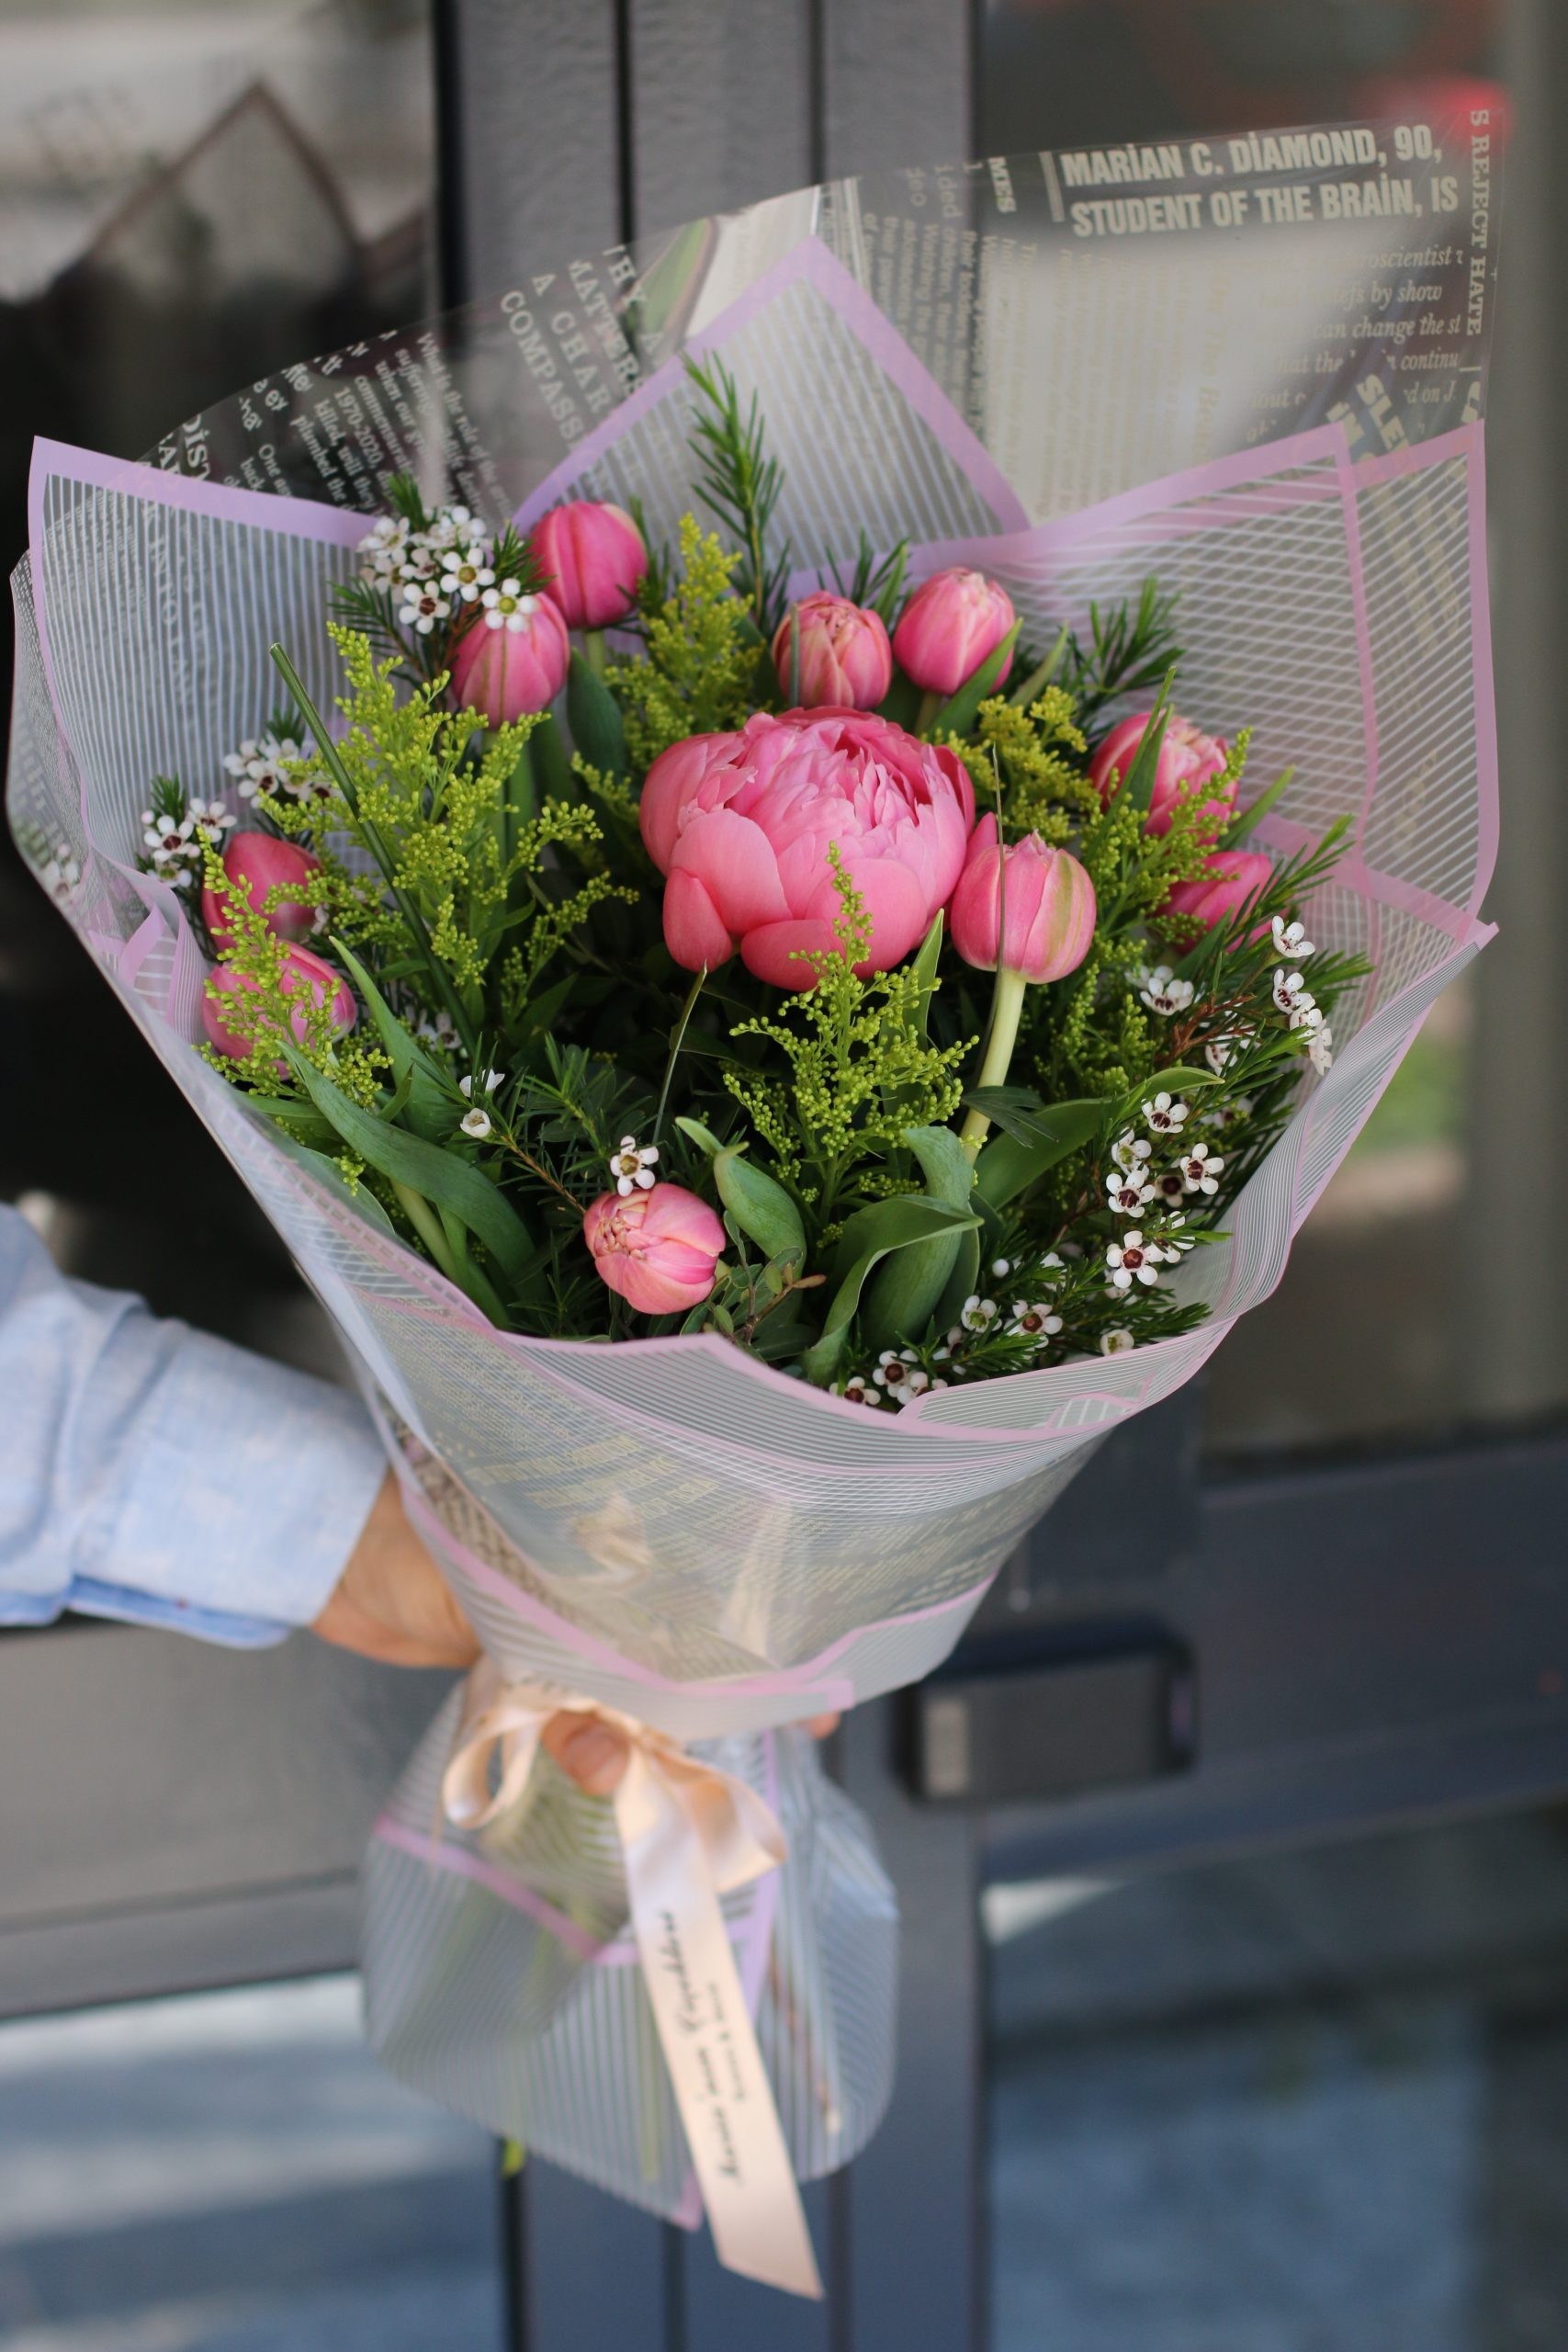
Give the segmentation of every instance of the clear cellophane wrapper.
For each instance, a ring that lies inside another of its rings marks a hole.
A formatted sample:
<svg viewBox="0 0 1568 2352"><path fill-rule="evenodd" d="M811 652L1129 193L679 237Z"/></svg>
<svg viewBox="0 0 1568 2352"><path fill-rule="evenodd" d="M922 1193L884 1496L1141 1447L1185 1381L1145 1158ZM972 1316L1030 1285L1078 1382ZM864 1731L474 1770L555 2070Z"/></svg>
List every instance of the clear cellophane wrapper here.
<svg viewBox="0 0 1568 2352"><path fill-rule="evenodd" d="M1437 164L1399 162L1407 129L1306 133L1249 172L1226 143L1133 151L1123 170L1054 156L826 187L570 266L532 272L499 300L284 372L180 429L141 467L40 444L32 481L31 558L16 574L19 657L9 792L17 836L147 1038L276 1224L342 1338L426 1536L501 1672L588 1695L709 1754L766 1797L788 1834L788 1862L725 1901L726 1918L794 2166L806 2178L842 2164L874 2131L891 2083L897 1910L866 1828L791 1724L919 1679L948 1654L996 1571L1106 1432L1177 1389L1280 1277L1292 1238L1355 1138L1437 995L1476 952L1497 826L1485 588L1481 406L1492 293L1487 131L1445 131L1453 210L1436 219ZM1172 1278L1212 1311L1191 1335L864 1411L763 1365L715 1335L604 1345L502 1334L319 1163L295 1155L195 1051L206 965L173 890L135 868L151 777L220 793L225 753L263 729L279 696L265 649L283 640L322 708L336 690L322 609L399 468L498 525L574 494L641 499L651 531L668 537L694 502L683 353L716 354L760 404L787 478L779 521L804 586L829 557L912 536L914 576L961 560L1004 583L1035 647L1154 576L1180 596L1181 707L1217 732L1252 726L1251 776L1295 774L1257 841L1288 855L1348 812L1350 849L1307 910L1313 938L1372 967L1336 1021L1337 1055L1210 1246ZM626 1926L626 1892L609 1811L541 1760L522 1808L470 1836L442 1819L439 1788L462 1701L456 1693L389 1800L367 1856L365 1951L371 2038L394 2071L529 2148L660 2213L694 2218L686 2151ZM1312 192L1312 220L1261 202L1284 173ZM1348 214L1334 188L1382 185L1387 209Z"/></svg>

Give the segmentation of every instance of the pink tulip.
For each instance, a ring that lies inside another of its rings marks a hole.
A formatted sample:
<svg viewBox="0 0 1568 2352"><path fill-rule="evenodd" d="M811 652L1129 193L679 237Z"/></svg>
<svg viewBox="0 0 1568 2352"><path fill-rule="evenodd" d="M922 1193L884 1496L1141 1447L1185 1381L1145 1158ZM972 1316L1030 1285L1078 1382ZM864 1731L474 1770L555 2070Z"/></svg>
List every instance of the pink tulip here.
<svg viewBox="0 0 1568 2352"><path fill-rule="evenodd" d="M825 590L807 596L784 618L774 636L771 653L784 695L796 691L793 684L795 635L799 634L798 699L803 708L820 706L872 709L887 695L892 680L892 654L886 630L879 615Z"/></svg>
<svg viewBox="0 0 1568 2352"><path fill-rule="evenodd" d="M980 668L1014 626L1015 614L1011 600L998 584L976 571L953 568L934 574L909 596L893 636L892 651L904 672L920 690L949 697ZM999 688L1010 667L1010 659L995 682Z"/></svg>
<svg viewBox="0 0 1568 2352"><path fill-rule="evenodd" d="M1038 984L1060 978L1082 964L1093 937L1097 910L1094 888L1084 867L1067 853L1046 844L1034 832L1003 848L998 844L996 817L987 811L975 829L963 875L954 892L951 909L952 939L959 955L976 968L1011 970Z"/></svg>
<svg viewBox="0 0 1568 2352"><path fill-rule="evenodd" d="M1229 817L1236 788L1234 779L1204 797L1202 789L1223 776L1228 756L1226 741L1203 734L1194 724L1173 715L1167 727L1156 764L1154 786L1145 831L1161 836L1168 831L1177 807L1201 796L1203 816L1216 833ZM1124 719L1109 733L1091 763L1090 777L1104 802L1111 797L1113 775L1126 781L1153 714L1139 714Z"/></svg>
<svg viewBox="0 0 1568 2352"><path fill-rule="evenodd" d="M451 660L451 695L457 708L472 712L494 728L548 707L565 683L570 650L565 620L548 595L520 595L515 581L485 591L481 614L458 640Z"/></svg>
<svg viewBox="0 0 1568 2352"><path fill-rule="evenodd" d="M222 853L221 862L232 892L264 918L274 935L295 942L308 938L315 925L315 909L302 898L287 899L266 911L267 893L277 888L296 888L320 871L320 860L293 842L256 831L242 831L231 834ZM221 951L229 946L231 934L227 917L229 895L204 888L201 898L202 912L214 944Z"/></svg>
<svg viewBox="0 0 1568 2352"><path fill-rule="evenodd" d="M569 502L547 511L534 528L531 545L550 596L570 628L596 631L624 619L635 605L637 591L649 569L645 541L631 516L615 504L584 500Z"/></svg>
<svg viewBox="0 0 1568 2352"><path fill-rule="evenodd" d="M873 933L861 974L889 969L916 947L957 883L974 819L974 791L966 771L951 749L925 744L891 722L847 708L753 715L739 731L697 736L673 745L652 763L641 797L641 834L655 863L669 877L663 906L664 934L672 957L687 969L716 968L739 947L749 970L775 987L799 990L816 985L803 955L836 952L840 902L829 854L832 848L865 904Z"/></svg>
<svg viewBox="0 0 1568 2352"><path fill-rule="evenodd" d="M282 985L287 995L307 990L316 1008L330 1002L334 1032L344 1035L355 1025L358 1009L347 981L321 957L307 947L293 944L287 950ZM225 1023L219 1006L204 989L200 1008L201 1022L212 1046L226 1057L243 1060L253 1049L254 1039L248 1040ZM231 967L220 965L209 975L209 981L224 997L257 994L257 983ZM296 1041L303 1043L306 1034L304 1007L290 1015L289 1025Z"/></svg>
<svg viewBox="0 0 1568 2352"><path fill-rule="evenodd" d="M1160 910L1161 915L1185 918L1195 930L1206 931L1231 921L1270 882L1274 869L1271 860L1262 853L1222 850L1207 854L1204 876L1173 885ZM1253 936L1263 935L1269 926L1261 924Z"/></svg>
<svg viewBox="0 0 1568 2352"><path fill-rule="evenodd" d="M712 1292L716 1265L725 1243L724 1227L713 1208L690 1191L669 1182L623 1198L614 1192L602 1194L584 1214L584 1236L602 1280L638 1312L653 1315L686 1310L705 1300Z"/></svg>

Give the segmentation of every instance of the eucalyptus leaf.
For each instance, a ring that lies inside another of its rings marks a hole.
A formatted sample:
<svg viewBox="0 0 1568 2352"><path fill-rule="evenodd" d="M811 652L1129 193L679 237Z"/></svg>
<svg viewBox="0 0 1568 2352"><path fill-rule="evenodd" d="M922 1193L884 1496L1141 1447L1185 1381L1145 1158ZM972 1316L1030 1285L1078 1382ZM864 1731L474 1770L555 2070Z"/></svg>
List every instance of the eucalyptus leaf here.
<svg viewBox="0 0 1568 2352"><path fill-rule="evenodd" d="M932 741L950 735L967 736L976 723L981 703L995 693L1015 650L1020 625L1017 621L976 672L936 711L926 732Z"/></svg>
<svg viewBox="0 0 1568 2352"><path fill-rule="evenodd" d="M574 749L595 769L608 776L623 776L627 771L627 757L622 713L608 688L578 650L571 651L566 692L567 714Z"/></svg>

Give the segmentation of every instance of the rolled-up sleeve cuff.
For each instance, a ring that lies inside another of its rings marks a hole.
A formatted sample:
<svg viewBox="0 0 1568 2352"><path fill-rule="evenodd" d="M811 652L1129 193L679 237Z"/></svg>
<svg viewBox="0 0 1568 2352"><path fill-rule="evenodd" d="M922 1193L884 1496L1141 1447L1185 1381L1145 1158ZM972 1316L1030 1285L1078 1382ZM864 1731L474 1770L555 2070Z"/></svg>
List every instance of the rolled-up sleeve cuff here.
<svg viewBox="0 0 1568 2352"><path fill-rule="evenodd" d="M280 1628L308 1623L319 1613L345 1564L386 1472L386 1459L361 1403L347 1393L199 1333L180 1330L130 1434L127 1463L81 1540L69 1604L116 1616L115 1591L138 1598L123 1613L251 1646L277 1637Z"/></svg>

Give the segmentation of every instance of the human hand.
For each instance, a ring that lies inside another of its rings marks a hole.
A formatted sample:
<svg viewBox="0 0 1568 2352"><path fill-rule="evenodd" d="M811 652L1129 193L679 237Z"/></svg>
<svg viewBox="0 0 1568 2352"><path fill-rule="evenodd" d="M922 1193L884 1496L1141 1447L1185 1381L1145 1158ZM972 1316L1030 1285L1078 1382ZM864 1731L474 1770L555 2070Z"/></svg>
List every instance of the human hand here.
<svg viewBox="0 0 1568 2352"><path fill-rule="evenodd" d="M601 1718L562 1710L550 1718L542 1731L541 1743L553 1760L589 1794L604 1797L612 1794L625 1774L630 1746L625 1735ZM827 1738L837 1729L841 1716L834 1713L812 1718L804 1725L814 1738Z"/></svg>
<svg viewBox="0 0 1568 2352"><path fill-rule="evenodd" d="M446 1581L406 1517L397 1479L389 1471L337 1584L311 1628L321 1638L376 1661L403 1667L467 1668L479 1657L479 1645Z"/></svg>
<svg viewBox="0 0 1568 2352"><path fill-rule="evenodd" d="M389 1472L338 1583L311 1628L321 1638L378 1662L407 1667L468 1668L479 1657L479 1645L440 1572L406 1517L397 1479ZM602 1719L563 1709L547 1720L541 1742L555 1761L590 1794L611 1795L624 1774L630 1747L624 1735ZM812 1718L805 1727L818 1739L830 1736L840 1720L837 1713Z"/></svg>

